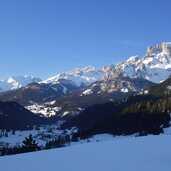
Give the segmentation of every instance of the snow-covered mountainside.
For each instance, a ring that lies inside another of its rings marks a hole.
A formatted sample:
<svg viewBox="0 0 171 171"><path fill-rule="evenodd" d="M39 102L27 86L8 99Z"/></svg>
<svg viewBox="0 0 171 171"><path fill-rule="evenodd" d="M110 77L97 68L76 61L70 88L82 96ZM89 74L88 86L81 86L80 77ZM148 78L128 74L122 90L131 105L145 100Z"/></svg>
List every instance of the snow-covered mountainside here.
<svg viewBox="0 0 171 171"><path fill-rule="evenodd" d="M131 92L132 91L137 92L146 87L150 86L150 83L151 82L155 83L159 83L165 80L170 76L171 72L171 43L167 42L166 43L162 43L153 48L154 47L148 47L145 56L142 58L138 58L138 56L135 56L131 57L127 60L116 65L112 65L106 66L100 69L102 71L106 70L104 75L101 79L97 81L92 83L91 85L86 88L82 94L82 96L93 94L108 93L113 93L119 91L125 93Z"/></svg>
<svg viewBox="0 0 171 171"><path fill-rule="evenodd" d="M153 47L149 46L145 55L142 59L137 56L130 57L129 59L115 66L115 68L111 73L110 71L109 76L112 74L117 76L117 75L121 74L128 77L133 78L138 77L146 79L155 83L158 83L163 81L166 80L171 73L171 44L170 42L167 42L159 44L155 47Z"/></svg>
<svg viewBox="0 0 171 171"><path fill-rule="evenodd" d="M17 89L17 90L4 93L0 96L0 100L7 101L16 101L25 106L26 105L34 104L49 101L56 100L56 99L67 95L75 91L79 91L97 80L101 79L104 75L106 73L112 68L112 64L111 66L105 67L101 70L97 70L93 67L91 66L81 69L76 69L70 72L62 73L43 81L41 81L37 83L31 83L26 86ZM47 114L48 116L52 115L53 111L51 114ZM43 112L46 113L48 112Z"/></svg>
<svg viewBox="0 0 171 171"><path fill-rule="evenodd" d="M40 82L41 80L41 79L31 76L14 76L10 77L8 79L0 80L0 92L4 91L17 89L27 85L28 84L34 82Z"/></svg>
<svg viewBox="0 0 171 171"><path fill-rule="evenodd" d="M39 170L44 171L50 170L51 171L55 170L66 171L87 171L87 170L91 171L95 170L100 171L105 171L103 170L112 171L114 170L119 171L157 171L171 171L171 166L170 162L171 158L171 151L169 150L170 146L171 136L160 135L158 136L149 136L134 138L126 138L122 139L103 142L97 142L78 145L57 149L43 151L18 155L1 157L0 162L1 169L4 171L35 171Z"/></svg>
<svg viewBox="0 0 171 171"><path fill-rule="evenodd" d="M98 70L93 67L93 66L89 66L82 69L79 69L77 68L70 72L61 73L50 78L46 80L42 81L42 83L51 83L55 84L61 81L62 80L69 81L69 83L77 87L90 85L91 83L101 78L105 74L105 70Z"/></svg>

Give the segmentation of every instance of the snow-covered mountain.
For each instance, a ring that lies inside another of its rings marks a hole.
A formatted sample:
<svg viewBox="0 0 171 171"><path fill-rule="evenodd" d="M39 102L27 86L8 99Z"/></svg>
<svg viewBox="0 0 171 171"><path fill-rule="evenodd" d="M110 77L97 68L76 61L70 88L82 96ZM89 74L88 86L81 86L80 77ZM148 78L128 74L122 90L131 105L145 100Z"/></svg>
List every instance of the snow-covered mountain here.
<svg viewBox="0 0 171 171"><path fill-rule="evenodd" d="M150 83L144 81L146 80L150 81L154 83L159 83L165 80L170 76L171 72L171 43L166 42L168 43L162 43L154 47L149 46L145 55L142 59L137 56L133 56L131 57L127 60L116 65L112 65L106 66L100 69L100 70L104 72L104 76L97 82L92 83L91 86L87 87L83 93L82 95L87 95L95 93L113 93L117 91L123 92L126 93L133 91L137 92L138 91L150 84ZM136 79L141 79L138 83ZM146 86L142 86L145 82ZM132 79L134 80L129 80Z"/></svg>
<svg viewBox="0 0 171 171"><path fill-rule="evenodd" d="M49 79L42 81L42 83L50 83L55 84L61 82L63 80L67 81L71 84L78 87L84 86L88 86L89 85L95 81L102 78L106 72L106 70L100 70L96 69L92 66L90 66L80 69L77 68L70 72L61 73L49 78Z"/></svg>
<svg viewBox="0 0 171 171"><path fill-rule="evenodd" d="M170 42L167 42L159 44L155 47L153 47L149 46L145 55L142 59L137 56L130 57L129 59L123 62L116 65L114 70L108 74L108 76L113 75L117 76L120 74L127 76L131 78L137 78L137 77L146 79L155 83L158 83L163 81L167 79L171 73L171 44Z"/></svg>
<svg viewBox="0 0 171 171"><path fill-rule="evenodd" d="M89 66L82 69L74 69L73 71L69 72L61 73L50 78L41 82L45 83L49 83L56 84L56 83L61 81L62 80L78 87L82 86L80 85L88 86L92 83L98 80L103 80L107 78L108 80L111 76L113 80L115 78L119 76L123 76L133 78L142 78L148 80L152 82L157 83L161 82L167 79L171 73L171 42L164 42L160 44L159 44L155 47L153 47L149 46L143 58L141 58L137 56L133 56L131 57L127 60L116 65L112 64L107 66L105 66L99 69L95 69L93 66Z"/></svg>
<svg viewBox="0 0 171 171"><path fill-rule="evenodd" d="M89 86L88 86L82 94L82 96L93 94L99 94L104 93L108 94L111 93L120 92L127 93L132 91L137 92L144 88L149 86L150 84L147 80L154 83L159 83L165 80L170 76L171 72L171 43L166 42L168 43L162 43L158 45L155 47L148 47L145 55L142 59L137 56L133 56L131 57L127 60L116 65L112 65L106 66L100 69L100 70L104 72L104 76L99 80L95 82L94 82Z"/></svg>
<svg viewBox="0 0 171 171"><path fill-rule="evenodd" d="M63 83L78 87L83 87L88 86L94 82L98 80L104 79L108 78L112 76L112 78L116 77L120 75L132 78L141 78L157 83L161 82L167 79L171 72L171 42L166 42L159 44L155 47L148 47L144 57L140 58L137 56L130 57L129 59L116 65L112 64L107 66L105 66L99 69L94 69L96 67L90 66L80 69L77 68L70 72L60 73L54 76L42 81L38 78L26 76L11 77L7 79L0 81L0 91L4 91L19 88L33 82L38 82L46 84L52 83L51 84Z"/></svg>
<svg viewBox="0 0 171 171"><path fill-rule="evenodd" d="M28 84L34 82L40 82L41 80L41 79L31 76L14 76L7 78L8 79L0 80L0 92L4 91L17 89L27 85Z"/></svg>

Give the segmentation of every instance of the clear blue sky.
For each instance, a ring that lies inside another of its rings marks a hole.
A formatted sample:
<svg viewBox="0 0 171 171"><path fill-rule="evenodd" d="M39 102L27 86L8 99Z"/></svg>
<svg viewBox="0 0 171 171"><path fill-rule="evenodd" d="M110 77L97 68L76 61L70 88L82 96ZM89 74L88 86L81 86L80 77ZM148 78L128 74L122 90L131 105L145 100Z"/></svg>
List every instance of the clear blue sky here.
<svg viewBox="0 0 171 171"><path fill-rule="evenodd" d="M88 65L92 65L99 67L108 64L117 62L125 59L132 55L144 55L147 45L154 45L160 42L167 41L171 41L171 0L0 0L0 79L13 75L31 75L38 76L42 78L46 78L63 71L67 71L77 67L83 67Z"/></svg>

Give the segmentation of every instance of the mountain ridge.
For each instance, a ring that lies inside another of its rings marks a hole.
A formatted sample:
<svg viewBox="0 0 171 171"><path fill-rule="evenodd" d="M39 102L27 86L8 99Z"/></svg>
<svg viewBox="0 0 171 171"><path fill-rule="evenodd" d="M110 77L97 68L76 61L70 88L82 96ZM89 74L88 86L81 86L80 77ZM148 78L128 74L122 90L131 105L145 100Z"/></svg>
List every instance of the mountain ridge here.
<svg viewBox="0 0 171 171"><path fill-rule="evenodd" d="M63 81L74 86L79 87L84 86L88 86L94 82L105 78L113 74L117 75L114 77L121 75L132 78L140 77L148 80L152 82L157 83L161 82L168 78L171 73L171 42L164 42L159 44L154 47L148 46L144 56L142 57L137 56L132 56L126 60L117 64L106 65L98 69L92 66L88 66L80 69L76 68L71 71L60 73L49 78L44 80L35 77L25 76L10 77L7 79L0 81L0 92L4 91L11 90L23 87L30 83L35 82L47 84L49 83L54 84Z"/></svg>

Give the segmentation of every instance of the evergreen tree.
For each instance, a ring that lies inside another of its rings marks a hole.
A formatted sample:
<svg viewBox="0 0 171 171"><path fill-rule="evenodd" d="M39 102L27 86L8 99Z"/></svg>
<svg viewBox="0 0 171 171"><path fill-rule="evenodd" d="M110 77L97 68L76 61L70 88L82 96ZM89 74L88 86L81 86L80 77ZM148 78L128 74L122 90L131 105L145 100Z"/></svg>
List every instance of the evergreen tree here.
<svg viewBox="0 0 171 171"><path fill-rule="evenodd" d="M23 144L21 148L22 152L27 152L36 151L40 149L40 147L39 147L37 142L36 144L36 142L33 138L31 134L30 133L29 137L26 137L24 141L23 139L23 143L22 141Z"/></svg>

